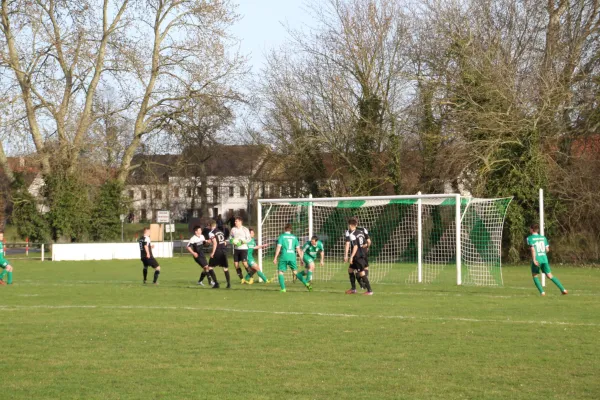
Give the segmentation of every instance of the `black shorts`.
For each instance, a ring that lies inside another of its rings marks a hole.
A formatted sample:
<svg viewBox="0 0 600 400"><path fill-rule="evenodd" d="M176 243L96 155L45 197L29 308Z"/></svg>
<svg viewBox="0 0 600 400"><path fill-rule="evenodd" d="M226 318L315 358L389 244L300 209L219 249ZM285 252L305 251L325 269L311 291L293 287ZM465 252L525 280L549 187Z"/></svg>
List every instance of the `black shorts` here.
<svg viewBox="0 0 600 400"><path fill-rule="evenodd" d="M362 257L360 258L355 258L354 257L353 262L350 266L350 268L356 270L356 271L360 271L367 267L368 267L368 262L366 258Z"/></svg>
<svg viewBox="0 0 600 400"><path fill-rule="evenodd" d="M225 268L228 268L228 260L226 255L224 251L220 250L217 250L214 255L209 261L209 266L213 267L217 267L217 266Z"/></svg>
<svg viewBox="0 0 600 400"><path fill-rule="evenodd" d="M196 258L193 260L203 268L209 265L203 253L199 253L199 256Z"/></svg>
<svg viewBox="0 0 600 400"><path fill-rule="evenodd" d="M248 254L248 250L244 249L235 249L234 252L234 262L247 262Z"/></svg>
<svg viewBox="0 0 600 400"><path fill-rule="evenodd" d="M150 258L142 258L141 260L143 264L144 268L150 267L155 268L159 267L157 260L153 257Z"/></svg>

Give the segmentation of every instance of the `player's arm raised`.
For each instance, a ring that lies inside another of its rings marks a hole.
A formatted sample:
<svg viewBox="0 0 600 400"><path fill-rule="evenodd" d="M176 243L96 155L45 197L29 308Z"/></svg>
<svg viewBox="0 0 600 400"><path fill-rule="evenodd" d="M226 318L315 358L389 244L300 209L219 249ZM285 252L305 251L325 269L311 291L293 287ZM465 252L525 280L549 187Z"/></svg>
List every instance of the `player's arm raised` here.
<svg viewBox="0 0 600 400"><path fill-rule="evenodd" d="M265 244L261 245L256 245L254 248L254 250L264 249L269 247L271 245L269 244Z"/></svg>

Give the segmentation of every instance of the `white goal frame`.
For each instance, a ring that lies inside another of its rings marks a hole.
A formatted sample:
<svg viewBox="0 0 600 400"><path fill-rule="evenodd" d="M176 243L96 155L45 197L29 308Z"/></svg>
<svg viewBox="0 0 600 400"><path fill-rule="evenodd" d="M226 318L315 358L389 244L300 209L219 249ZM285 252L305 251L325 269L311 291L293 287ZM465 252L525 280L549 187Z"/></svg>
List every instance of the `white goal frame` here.
<svg viewBox="0 0 600 400"><path fill-rule="evenodd" d="M263 245L262 240L263 216L262 207L264 203L274 203L309 202L308 209L308 221L309 237L313 237L313 204L321 202L350 201L407 200L417 200L418 210L418 219L417 224L418 234L417 255L418 253L417 268L418 282L423 283L423 277L422 208L422 199L450 199L454 198L455 203L456 255L456 285L462 285L462 265L461 242L462 217L461 210L461 199L464 197L459 194L419 194L415 195L374 196L364 197L343 197L313 198L312 195L307 198L263 199L258 199L257 212L257 226L258 246ZM258 264L260 269L263 270L263 249L258 249Z"/></svg>

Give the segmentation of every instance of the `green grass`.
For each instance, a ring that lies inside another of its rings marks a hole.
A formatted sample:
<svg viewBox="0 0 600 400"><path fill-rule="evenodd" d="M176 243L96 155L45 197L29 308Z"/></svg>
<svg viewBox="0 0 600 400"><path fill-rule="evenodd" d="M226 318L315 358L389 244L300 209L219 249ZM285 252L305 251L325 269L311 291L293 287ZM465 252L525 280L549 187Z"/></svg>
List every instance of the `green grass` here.
<svg viewBox="0 0 600 400"><path fill-rule="evenodd" d="M375 284L373 297L343 295L346 283L315 283L315 292L309 293L298 284L288 284L288 293L280 294L276 285L241 286L236 280L231 290L196 287L199 270L189 257L163 261L159 286L141 286L141 268L138 261L60 263L21 261L15 264L15 283L12 287L0 286L0 318L2 384L1 399L17 399L435 399L600 399L598 338L600 333L600 270L556 267L554 271L571 293L563 297L550 281L546 299L537 295L526 266L504 268L505 288L458 287L446 284L427 285Z"/></svg>

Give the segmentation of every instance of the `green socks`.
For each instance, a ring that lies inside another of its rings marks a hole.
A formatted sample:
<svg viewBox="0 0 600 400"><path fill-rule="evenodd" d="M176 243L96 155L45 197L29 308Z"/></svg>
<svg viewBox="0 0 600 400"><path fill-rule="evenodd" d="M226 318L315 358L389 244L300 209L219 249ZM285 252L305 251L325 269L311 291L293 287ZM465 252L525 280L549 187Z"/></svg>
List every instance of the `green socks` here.
<svg viewBox="0 0 600 400"><path fill-rule="evenodd" d="M13 280L13 273L11 272L9 272L7 273L8 277L7 284L12 284ZM560 284L559 282L558 284Z"/></svg>
<svg viewBox="0 0 600 400"><path fill-rule="evenodd" d="M285 279L283 274L278 274L278 278L281 289L284 290L285 288Z"/></svg>
<svg viewBox="0 0 600 400"><path fill-rule="evenodd" d="M533 282L534 280L535 285L539 291L541 293L545 292L544 291L542 287L541 283L538 277L533 277Z"/></svg>
<svg viewBox="0 0 600 400"><path fill-rule="evenodd" d="M262 271L258 270L260 271L257 271L257 275L265 282L269 281L268 280Z"/></svg>
<svg viewBox="0 0 600 400"><path fill-rule="evenodd" d="M563 292L565 291L565 289L559 280L556 276L553 276L553 278L551 278L552 282ZM9 280L10 278L10 272L9 274ZM10 284L10 281L9 282Z"/></svg>
<svg viewBox="0 0 600 400"><path fill-rule="evenodd" d="M306 279L303 274L303 272L300 272L296 274L296 277L305 285L309 284L308 283Z"/></svg>
<svg viewBox="0 0 600 400"><path fill-rule="evenodd" d="M311 281L312 280L313 272L309 270L307 273L308 277L307 278L308 281Z"/></svg>
<svg viewBox="0 0 600 400"><path fill-rule="evenodd" d="M261 272L260 270L256 272L259 277L260 278L265 282L268 280L262 271ZM248 273L245 277L244 279L249 282L252 277L250 273ZM285 285L283 285L282 288L285 288ZM280 285L281 283L281 278L280 280Z"/></svg>
<svg viewBox="0 0 600 400"><path fill-rule="evenodd" d="M4 278L7 274L7 271L4 269L2 269L2 272L0 274L0 280L4 280Z"/></svg>

